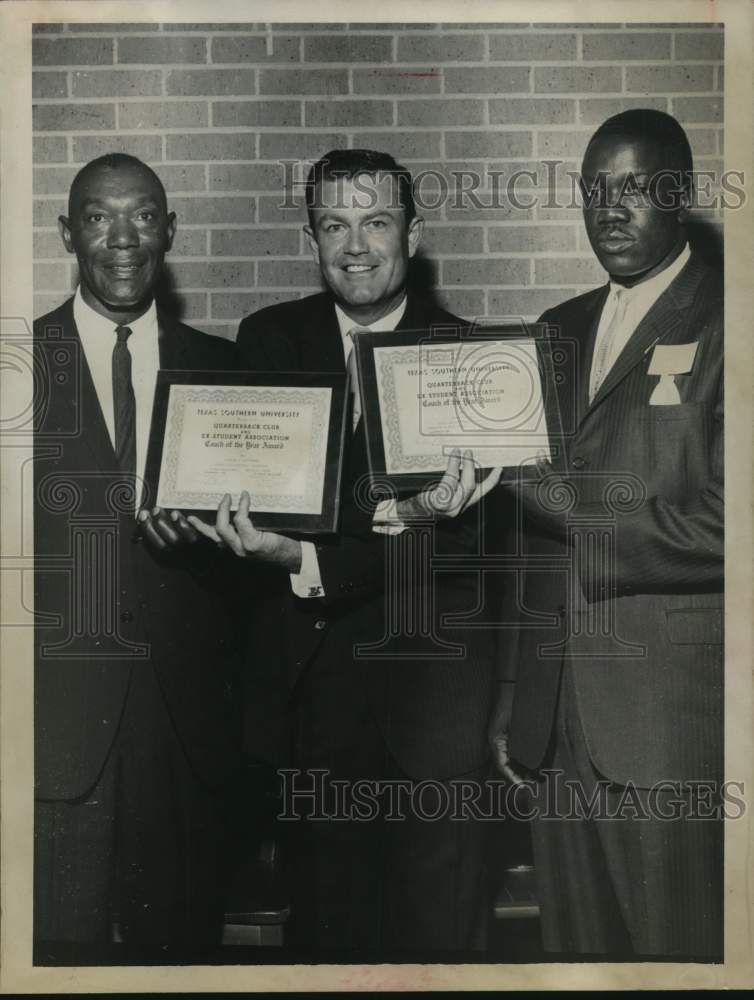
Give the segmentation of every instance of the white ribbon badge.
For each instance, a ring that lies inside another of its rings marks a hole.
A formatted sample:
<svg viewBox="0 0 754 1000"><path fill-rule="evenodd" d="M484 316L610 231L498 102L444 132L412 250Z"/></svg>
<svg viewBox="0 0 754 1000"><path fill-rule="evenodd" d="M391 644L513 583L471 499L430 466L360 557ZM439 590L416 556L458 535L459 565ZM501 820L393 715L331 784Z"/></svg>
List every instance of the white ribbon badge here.
<svg viewBox="0 0 754 1000"><path fill-rule="evenodd" d="M665 345L657 344L654 349L647 374L659 376L659 380L649 400L649 405L677 405L681 403L680 395L673 376L689 373L692 369L698 345L698 341L690 344L672 345Z"/></svg>

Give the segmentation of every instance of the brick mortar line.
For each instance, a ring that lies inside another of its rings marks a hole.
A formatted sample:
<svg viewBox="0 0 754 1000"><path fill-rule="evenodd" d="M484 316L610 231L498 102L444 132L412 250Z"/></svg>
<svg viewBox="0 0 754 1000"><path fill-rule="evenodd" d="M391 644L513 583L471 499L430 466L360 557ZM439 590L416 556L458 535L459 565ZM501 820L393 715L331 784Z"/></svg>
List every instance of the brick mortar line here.
<svg viewBox="0 0 754 1000"><path fill-rule="evenodd" d="M509 27L503 21L491 28L477 28L466 22L450 28L440 28L439 21L434 29L378 28L360 28L350 25L341 32L277 28L272 33L273 39L285 37L298 36L302 38L347 38L352 32L359 37L383 37L392 35L398 38L419 38L442 39L447 34L459 34L469 38L479 35L509 36L523 34L536 38L541 35L580 35L590 36L603 34L625 35L663 33L691 33L693 37L706 37L696 32L723 34L724 28L713 24L696 27L699 22L679 22L656 29L651 26L633 26L607 22L597 27L562 25L564 26L541 28L537 25L522 27ZM60 37L71 38L131 38L144 39L181 37L189 39L238 37L266 39L268 33L260 30L235 31L230 22L226 22L229 26L227 30L217 29L206 31L183 31L179 28L170 27L159 32L92 32L71 30L58 33L35 33L34 38L55 40ZM395 22L402 26L411 22ZM64 22L69 26L74 22Z"/></svg>
<svg viewBox="0 0 754 1000"><path fill-rule="evenodd" d="M616 59L582 59L574 57L570 59L492 59L485 61L479 59L459 60L421 59L396 59L389 62L377 60L369 61L343 61L321 62L306 60L299 63L288 60L252 60L233 62L159 63L155 62L129 63L33 64L32 69L36 72L46 72L70 70L83 71L117 71L163 69L167 72L174 70L190 70L211 72L219 70L258 69L289 70L293 72L312 69L323 70L394 68L418 66L442 69L455 69L464 70L472 68L493 70L510 66L530 68L534 70L552 67L582 69L616 67ZM724 63L724 57L704 57L680 61L672 57L627 59L623 64L627 69L648 66L684 68L687 66L718 65Z"/></svg>
<svg viewBox="0 0 754 1000"><path fill-rule="evenodd" d="M420 94L341 94L337 95L317 94L203 95L145 95L101 97L94 95L84 95L73 97L41 97L33 99L33 106L78 106L90 104L102 105L144 103L163 104L196 103L208 102L225 103L234 102L252 104L266 102L274 103L297 102L309 104L359 102L375 103L379 101L404 103L411 101L437 103L456 103L463 100L485 101L535 99L550 99L593 100L637 97L712 98L724 100L723 90L707 90L599 91L591 95L574 97L572 93L549 91L545 92L509 91L503 96L487 92ZM575 123L516 123L507 126L514 130L564 128ZM472 129L480 125L430 125L425 126L428 131L444 128ZM247 126L220 126L224 128L268 128L289 129L296 126L251 125ZM362 126L348 126L362 131L390 127L366 124ZM329 126L315 126L323 129Z"/></svg>

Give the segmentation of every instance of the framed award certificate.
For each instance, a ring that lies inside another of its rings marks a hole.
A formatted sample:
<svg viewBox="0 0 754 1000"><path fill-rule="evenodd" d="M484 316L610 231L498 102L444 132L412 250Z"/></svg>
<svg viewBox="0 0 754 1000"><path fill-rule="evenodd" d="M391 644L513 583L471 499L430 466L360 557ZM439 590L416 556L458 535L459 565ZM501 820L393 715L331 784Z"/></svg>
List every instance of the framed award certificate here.
<svg viewBox="0 0 754 1000"><path fill-rule="evenodd" d="M302 534L335 532L337 528L346 410L344 373L302 374L243 372L162 371L158 372L146 469L150 503L168 509L214 513L224 494L230 493L234 510L244 489L251 495L250 510L256 527Z"/></svg>
<svg viewBox="0 0 754 1000"><path fill-rule="evenodd" d="M543 455L558 469L562 464L562 434L550 345L545 324L474 328L449 337L446 329L436 336L428 331L360 334L355 340L359 381L371 477L401 491L421 488L445 470L451 449L472 450L476 462L483 468L502 466L508 469L533 466L538 456Z"/></svg>

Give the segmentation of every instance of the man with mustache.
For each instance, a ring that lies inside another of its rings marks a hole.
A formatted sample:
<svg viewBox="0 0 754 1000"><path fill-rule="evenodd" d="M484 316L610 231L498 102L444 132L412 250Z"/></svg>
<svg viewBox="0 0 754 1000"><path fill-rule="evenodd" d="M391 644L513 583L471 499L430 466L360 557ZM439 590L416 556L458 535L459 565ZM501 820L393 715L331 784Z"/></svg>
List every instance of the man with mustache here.
<svg viewBox="0 0 754 1000"><path fill-rule="evenodd" d="M446 808L452 779L481 780L487 769L486 731L494 684L490 631L438 629L442 615L475 611L479 586L475 572L440 574L435 591L430 587L432 550L413 549L412 531L387 535L375 529L375 505L362 486L367 470L365 435L358 396L344 466L339 537L306 542L255 530L245 497L232 521L227 497L218 514L218 535L241 559L275 562L292 573L293 595L287 574L250 603L252 661L245 730L256 753L303 768L295 786L301 792L313 788L317 768L325 771L324 794L296 807L301 817L315 810L306 826L307 854L301 838L296 840L297 869L293 907L299 942L320 957L345 952L366 957L478 950L485 945L487 887L483 862L483 824ZM345 371L353 361L353 343L362 331L428 331L439 326L458 333L463 322L408 286L409 262L419 246L424 221L416 215L410 175L387 154L370 150L335 150L313 165L306 188L309 222L304 230L328 291L265 309L241 321L237 345L245 368L289 372ZM478 551L477 508L458 518L497 478L493 473L476 489L472 455L452 456L444 480L446 498L433 493L398 504L402 514L439 507L451 515L432 543L441 555ZM355 800L354 788L392 780L396 798L391 823L387 793L370 794L377 811ZM390 634L388 606L412 607L418 617L398 634ZM290 732L292 750L270 751L262 739ZM430 781L424 804L428 819L409 798L420 781ZM384 641L379 657L366 660L355 648ZM336 781L343 790L345 813L337 816ZM462 642L465 655L441 643Z"/></svg>
<svg viewBox="0 0 754 1000"><path fill-rule="evenodd" d="M706 960L722 959L722 824L719 813L723 772L723 277L688 248L686 226L693 195L691 150L681 125L665 112L636 109L608 119L589 140L582 166L585 226L592 247L610 282L544 313L541 319L559 332L567 358L558 392L565 433L566 484L573 493L565 513L558 481L549 474L538 490L521 486L516 495L525 515L527 558L517 673L503 683L496 743L499 765L534 772L533 838L544 942L547 951L624 957L641 955Z"/></svg>
<svg viewBox="0 0 754 1000"><path fill-rule="evenodd" d="M229 567L215 574L216 551L208 546L170 546L179 537L197 537L183 519L143 510L137 520L157 369L234 369L234 345L181 324L155 303L155 289L177 226L161 181L149 167L133 157L116 152L87 163L75 177L59 230L66 250L77 257L80 283L73 298L34 323L35 358L42 385L35 425L35 796L34 931L38 962L74 963L83 956L109 962L138 955L142 961L198 960L220 939L224 792L238 755L233 687L238 654L222 583Z"/></svg>

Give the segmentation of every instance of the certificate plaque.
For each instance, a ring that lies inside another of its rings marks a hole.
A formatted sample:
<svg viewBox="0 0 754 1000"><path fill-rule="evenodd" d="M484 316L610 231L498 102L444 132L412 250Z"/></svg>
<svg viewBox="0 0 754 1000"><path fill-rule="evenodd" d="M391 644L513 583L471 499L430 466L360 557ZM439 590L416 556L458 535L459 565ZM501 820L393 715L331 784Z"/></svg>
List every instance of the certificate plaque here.
<svg viewBox="0 0 754 1000"><path fill-rule="evenodd" d="M558 469L562 457L561 430L547 329L543 324L510 327L484 327L449 338L446 330L438 337L428 331L360 334L355 341L371 477L399 488L411 489L423 486L445 470L451 449L472 450L478 466L514 469L534 465L538 455L543 455Z"/></svg>
<svg viewBox="0 0 754 1000"><path fill-rule="evenodd" d="M147 485L154 504L167 509L213 513L226 492L231 495L231 507L236 510L242 490L250 493L250 510L256 527L306 534L335 532L337 526L342 459L345 436L345 376L337 373L312 375L280 373L159 371L157 379L146 474Z"/></svg>

